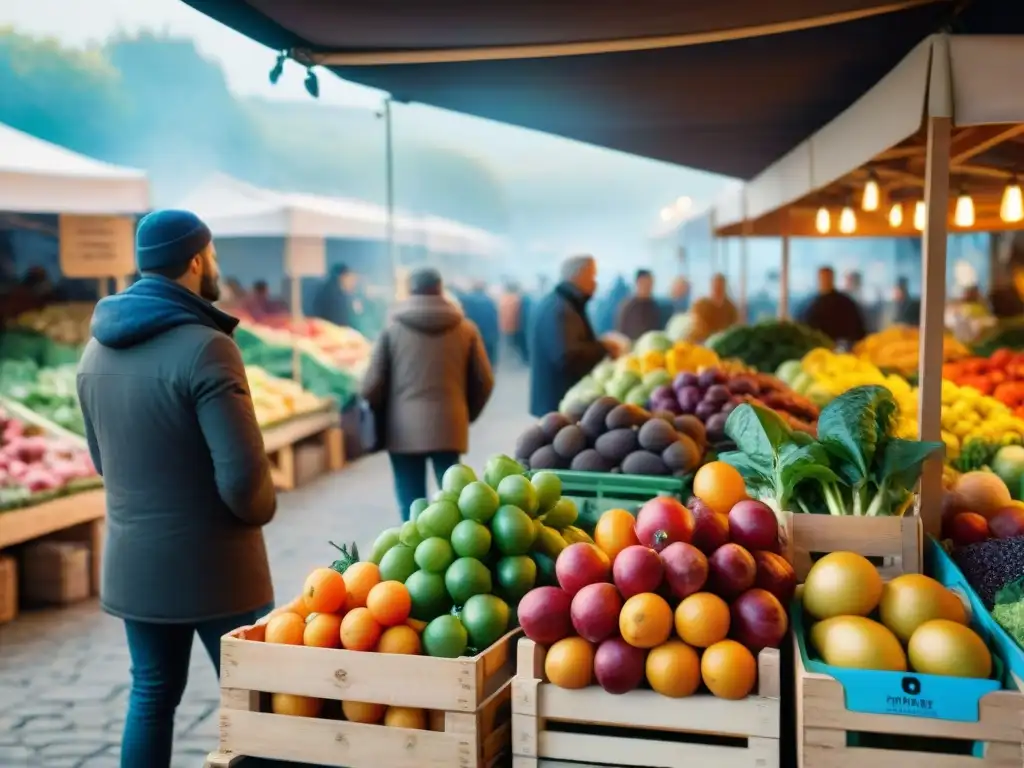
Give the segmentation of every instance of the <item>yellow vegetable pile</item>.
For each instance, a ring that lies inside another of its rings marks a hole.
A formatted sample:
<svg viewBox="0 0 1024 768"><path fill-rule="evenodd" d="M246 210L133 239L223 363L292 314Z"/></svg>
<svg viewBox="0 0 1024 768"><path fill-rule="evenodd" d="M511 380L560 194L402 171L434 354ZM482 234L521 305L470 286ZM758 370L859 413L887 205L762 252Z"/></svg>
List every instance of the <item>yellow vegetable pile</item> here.
<svg viewBox="0 0 1024 768"><path fill-rule="evenodd" d="M904 375L911 375L917 372L919 361L919 329L913 326L895 325L885 330L868 336L854 347L853 352L856 356L880 368L894 370ZM944 336L944 361L956 360L970 355L970 351L950 334Z"/></svg>
<svg viewBox="0 0 1024 768"><path fill-rule="evenodd" d="M908 394L913 390L904 379L894 374L886 375L873 363L850 354L836 353L828 349L818 348L808 353L801 361L801 368L814 379L815 383L833 398L855 387L869 385L885 386L897 397Z"/></svg>
<svg viewBox="0 0 1024 768"><path fill-rule="evenodd" d="M642 376L657 370L665 370L671 377L680 372L697 371L705 367L717 365L720 359L715 352L702 346L685 342L676 342L671 349L666 352L654 350L639 354L628 353L616 361L616 369L621 370L628 370Z"/></svg>

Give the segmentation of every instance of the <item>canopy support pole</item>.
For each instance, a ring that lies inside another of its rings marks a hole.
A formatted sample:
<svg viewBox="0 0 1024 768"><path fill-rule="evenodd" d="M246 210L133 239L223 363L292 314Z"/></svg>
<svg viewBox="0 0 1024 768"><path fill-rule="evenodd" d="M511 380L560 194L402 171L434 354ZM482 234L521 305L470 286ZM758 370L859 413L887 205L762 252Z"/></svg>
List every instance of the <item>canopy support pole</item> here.
<svg viewBox="0 0 1024 768"><path fill-rule="evenodd" d="M927 119L927 145L925 183L926 222L922 238L922 299L920 340L918 421L920 440L941 441L941 401L946 281L947 227L951 133L951 117L933 116ZM939 456L926 462L922 474L919 501L919 510L925 533L939 536L941 524L943 458Z"/></svg>
<svg viewBox="0 0 1024 768"><path fill-rule="evenodd" d="M788 232L788 214L786 217L785 230L782 236L781 245L780 282L779 291L779 305L778 312L780 320L787 320L789 317L789 284L790 262L790 238Z"/></svg>

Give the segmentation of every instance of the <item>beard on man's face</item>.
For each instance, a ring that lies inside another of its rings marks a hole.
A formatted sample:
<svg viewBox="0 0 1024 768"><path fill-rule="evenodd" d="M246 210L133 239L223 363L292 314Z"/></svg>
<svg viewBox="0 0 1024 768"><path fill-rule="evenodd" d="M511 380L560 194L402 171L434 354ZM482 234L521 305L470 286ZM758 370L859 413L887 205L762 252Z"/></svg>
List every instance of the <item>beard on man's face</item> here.
<svg viewBox="0 0 1024 768"><path fill-rule="evenodd" d="M219 283L219 275L212 270L205 268L201 277L199 295L204 299L212 303L219 300L221 293Z"/></svg>

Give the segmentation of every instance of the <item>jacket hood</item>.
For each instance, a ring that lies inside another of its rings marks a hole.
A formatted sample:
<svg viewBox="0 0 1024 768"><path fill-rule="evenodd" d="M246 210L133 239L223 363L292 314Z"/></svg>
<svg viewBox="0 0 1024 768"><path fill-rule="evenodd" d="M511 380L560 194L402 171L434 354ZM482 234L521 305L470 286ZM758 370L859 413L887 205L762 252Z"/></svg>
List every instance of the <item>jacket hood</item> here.
<svg viewBox="0 0 1024 768"><path fill-rule="evenodd" d="M443 333L459 325L465 319L462 311L452 303L442 296L412 296L397 306L394 315L394 319L403 325L417 331L429 334L438 334Z"/></svg>
<svg viewBox="0 0 1024 768"><path fill-rule="evenodd" d="M97 303L91 322L91 335L102 345L117 349L124 349L147 341L179 326L193 324L204 325L229 335L233 332L239 321L173 281L154 275L145 275L122 293L102 299Z"/></svg>

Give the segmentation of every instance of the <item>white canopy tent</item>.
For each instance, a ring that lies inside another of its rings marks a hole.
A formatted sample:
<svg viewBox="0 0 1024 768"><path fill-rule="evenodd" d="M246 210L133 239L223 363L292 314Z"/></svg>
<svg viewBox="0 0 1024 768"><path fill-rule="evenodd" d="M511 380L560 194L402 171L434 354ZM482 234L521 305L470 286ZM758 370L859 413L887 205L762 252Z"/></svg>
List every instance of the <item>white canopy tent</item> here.
<svg viewBox="0 0 1024 768"><path fill-rule="evenodd" d="M278 192L251 185L223 174L215 174L204 181L176 206L196 212L207 222L217 237L282 237L287 239L328 238L374 240L386 240L388 236L388 215L384 207L356 200L306 194ZM501 239L482 230L435 217L417 218L399 215L394 218L394 236L397 244L423 247L434 252L492 257L501 251Z"/></svg>
<svg viewBox="0 0 1024 768"><path fill-rule="evenodd" d="M83 215L138 214L149 210L149 187L145 172L99 161L42 140L0 123L0 211L15 213L53 213Z"/></svg>

